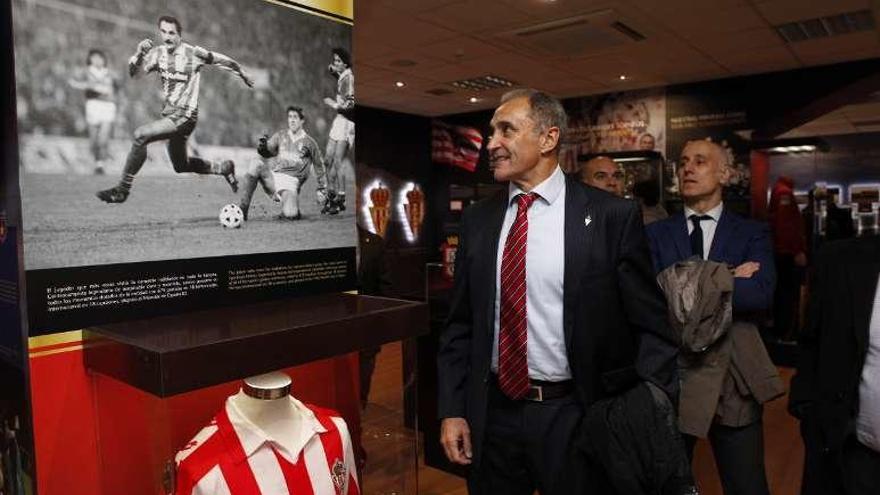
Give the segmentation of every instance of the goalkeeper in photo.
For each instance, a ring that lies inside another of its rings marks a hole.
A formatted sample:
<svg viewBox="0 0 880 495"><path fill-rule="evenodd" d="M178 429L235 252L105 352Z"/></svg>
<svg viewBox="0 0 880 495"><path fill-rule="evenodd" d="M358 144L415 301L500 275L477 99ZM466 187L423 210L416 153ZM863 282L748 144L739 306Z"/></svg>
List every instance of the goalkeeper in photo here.
<svg viewBox="0 0 880 495"><path fill-rule="evenodd" d="M147 158L147 145L154 141L167 140L167 151L176 173L186 173L222 175L235 193L238 188L234 165L231 160L216 162L189 155L186 143L197 124L200 75L201 68L206 65L212 65L238 76L251 89L254 84L253 79L245 72L237 61L223 54L183 42L181 22L172 16L161 16L157 24L162 44L156 47L151 39L144 39L138 44L136 52L128 62L129 76L134 77L141 72L156 72L161 80L164 104L160 119L139 127L134 131L132 147L127 157L120 182L115 187L97 192L97 198L108 203L124 203L128 198L135 175L139 172Z"/></svg>
<svg viewBox="0 0 880 495"><path fill-rule="evenodd" d="M302 217L299 205L299 194L304 183L308 178L312 167L322 171L324 164L316 141L304 131L305 117L301 107L289 106L287 110L287 129L279 131L272 136L264 136L260 138L257 150L260 157L253 161L244 177L240 205L246 221L253 194L259 183L268 195L281 204L281 219L297 220Z"/></svg>

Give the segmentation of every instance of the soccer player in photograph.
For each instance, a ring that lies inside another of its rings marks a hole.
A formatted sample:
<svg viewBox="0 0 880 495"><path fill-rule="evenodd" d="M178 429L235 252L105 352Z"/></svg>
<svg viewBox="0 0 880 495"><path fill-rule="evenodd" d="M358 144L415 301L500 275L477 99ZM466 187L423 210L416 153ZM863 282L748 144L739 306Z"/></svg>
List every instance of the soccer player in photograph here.
<svg viewBox="0 0 880 495"><path fill-rule="evenodd" d="M254 81L242 68L238 62L223 54L186 43L182 41L182 26L176 18L169 16L161 16L158 21L159 34L162 44L156 47L151 39L144 39L138 44L136 52L129 61L129 75L134 78L139 72L157 72L162 82L164 104L160 119L139 127L134 131L132 147L129 152L119 184L109 189L97 192L98 198L108 203L123 203L130 193L133 180L147 158L147 144L161 140L167 140L167 150L175 172L222 175L232 188L233 192L237 192L238 187L233 161L227 160L218 162L188 155L187 140L197 124L200 69L205 65L213 65L239 76L248 87L253 87Z"/></svg>
<svg viewBox="0 0 880 495"><path fill-rule="evenodd" d="M86 58L86 67L68 81L70 86L85 93L85 119L87 124L90 149L95 161L94 173L101 176L105 171L105 164L110 160L109 143L117 113L117 105L116 100L119 83L117 75L109 69L105 53L99 49L90 49Z"/></svg>
<svg viewBox="0 0 880 495"><path fill-rule="evenodd" d="M257 150L260 157L253 161L243 179L243 189L239 206L247 219L253 194L258 184L262 185L265 192L276 201L281 203L282 210L280 218L290 220L297 220L301 218L301 212L299 206L299 194L302 186L309 176L312 167L320 171L324 167L317 142L304 130L305 118L302 108L290 105L287 109L287 129L281 130L270 137L264 136L260 138Z"/></svg>
<svg viewBox="0 0 880 495"><path fill-rule="evenodd" d="M335 98L328 97L324 99L325 104L336 110L337 114L332 124L326 147L326 176L321 186L326 187L326 191L318 190L320 203L322 193L326 194L326 198L323 203L322 213L335 214L345 209L345 192L339 183L339 168L349 149L354 146L355 126L353 115L355 102L354 93L354 78L352 70L350 57L347 51L341 48L334 48L332 52L332 61L328 68L331 73L337 78L337 93Z"/></svg>

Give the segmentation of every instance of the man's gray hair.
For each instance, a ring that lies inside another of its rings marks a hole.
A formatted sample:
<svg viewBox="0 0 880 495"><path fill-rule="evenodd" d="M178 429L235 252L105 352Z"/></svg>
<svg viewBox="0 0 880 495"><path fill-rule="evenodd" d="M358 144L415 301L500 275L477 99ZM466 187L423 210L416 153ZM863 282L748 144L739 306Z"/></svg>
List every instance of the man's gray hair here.
<svg viewBox="0 0 880 495"><path fill-rule="evenodd" d="M501 104L520 98L527 98L530 105L530 117L535 124L537 132L544 132L551 127L555 127L559 128L560 134L560 141L566 130L568 117L560 101L556 98L544 92L529 88L511 90L501 96Z"/></svg>

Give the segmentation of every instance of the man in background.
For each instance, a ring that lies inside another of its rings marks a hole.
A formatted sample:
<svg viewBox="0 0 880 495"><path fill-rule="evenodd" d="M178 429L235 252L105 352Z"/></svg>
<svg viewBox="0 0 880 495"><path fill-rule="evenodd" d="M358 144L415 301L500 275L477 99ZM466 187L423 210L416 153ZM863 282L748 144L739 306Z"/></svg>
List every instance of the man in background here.
<svg viewBox="0 0 880 495"><path fill-rule="evenodd" d="M800 419L805 451L802 495L874 495L880 486L880 282L880 237L868 237L828 243L820 250L815 262L814 282L805 326L798 339L799 353L797 373L792 380L789 411Z"/></svg>
<svg viewBox="0 0 880 495"><path fill-rule="evenodd" d="M598 156L589 160L581 167L579 175L581 181L586 184L606 191L617 196L623 196L624 178L624 174L620 167L610 158L606 156Z"/></svg>
<svg viewBox="0 0 880 495"><path fill-rule="evenodd" d="M769 222L773 233L774 251L777 274L777 284L774 301L774 333L780 340L793 340L797 330L797 316L799 312L800 290L803 277L803 269L807 264L806 249L807 251L803 222L794 194L794 181L790 177L782 176L777 181L772 190L769 207Z"/></svg>
<svg viewBox="0 0 880 495"><path fill-rule="evenodd" d="M684 211L645 227L657 274L679 261L694 257L728 264L734 271L733 320L746 319L748 313L768 310L772 303L775 280L775 274L769 230L766 225L742 218L726 208L722 200L723 185L727 183L730 173L728 154L723 147L709 140L695 140L687 143L682 151L678 173L681 195L684 201ZM708 433L725 495L769 495L764 464L762 406L750 396L739 396L729 373L722 387L714 419ZM684 435L692 456L696 436Z"/></svg>

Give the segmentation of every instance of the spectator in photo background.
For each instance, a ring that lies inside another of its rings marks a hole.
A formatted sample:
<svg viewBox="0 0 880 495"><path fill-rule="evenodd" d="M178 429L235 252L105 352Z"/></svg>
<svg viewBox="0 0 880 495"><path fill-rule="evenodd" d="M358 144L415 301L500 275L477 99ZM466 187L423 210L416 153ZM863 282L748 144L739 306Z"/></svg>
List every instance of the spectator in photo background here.
<svg viewBox="0 0 880 495"><path fill-rule="evenodd" d="M86 67L68 81L69 85L75 89L85 91L85 120L88 127L88 132L90 149L95 161L94 170L95 174L102 175L105 171L105 167L111 158L109 151L109 144L117 114L117 92L119 85L118 75L109 68L106 54L102 50L92 48L88 53L86 60Z"/></svg>
<svg viewBox="0 0 880 495"><path fill-rule="evenodd" d="M581 167L579 175L581 181L586 184L606 191L617 196L623 196L625 178L623 170L610 158L606 156L598 156L589 160Z"/></svg>

